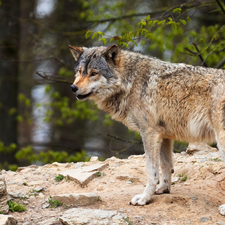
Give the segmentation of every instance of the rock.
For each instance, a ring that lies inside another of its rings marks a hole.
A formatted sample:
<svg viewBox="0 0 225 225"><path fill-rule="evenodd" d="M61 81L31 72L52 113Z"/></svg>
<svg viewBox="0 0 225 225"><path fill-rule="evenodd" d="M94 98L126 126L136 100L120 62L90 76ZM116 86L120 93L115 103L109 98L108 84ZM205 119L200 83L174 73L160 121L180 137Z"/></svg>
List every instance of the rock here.
<svg viewBox="0 0 225 225"><path fill-rule="evenodd" d="M170 182L174 183L179 181L180 177L172 177L172 181Z"/></svg>
<svg viewBox="0 0 225 225"><path fill-rule="evenodd" d="M221 225L225 225L225 223L220 221L219 221L217 222L216 223L216 224Z"/></svg>
<svg viewBox="0 0 225 225"><path fill-rule="evenodd" d="M198 198L193 196L189 197L193 200L197 200Z"/></svg>
<svg viewBox="0 0 225 225"><path fill-rule="evenodd" d="M0 209L1 213L5 214L8 213L9 209L8 202L10 199L10 197L7 192L5 178L3 175L0 175Z"/></svg>
<svg viewBox="0 0 225 225"><path fill-rule="evenodd" d="M136 182L140 181L139 180L139 178L138 177L134 177L129 175L120 175L116 176L116 179L120 180L124 180L131 181L131 183Z"/></svg>
<svg viewBox="0 0 225 225"><path fill-rule="evenodd" d="M18 167L16 171L17 172L19 172L25 169L27 167Z"/></svg>
<svg viewBox="0 0 225 225"><path fill-rule="evenodd" d="M49 207L51 205L49 204L45 204L41 207L44 209Z"/></svg>
<svg viewBox="0 0 225 225"><path fill-rule="evenodd" d="M97 209L88 209L74 208L66 211L63 215L64 216L59 217L59 221L64 225L91 225L97 225L101 224L108 225L128 225L129 223L124 220L128 217L127 216L123 214L117 213L117 211L108 211Z"/></svg>
<svg viewBox="0 0 225 225"><path fill-rule="evenodd" d="M57 223L57 219L55 218L50 218L50 219L43 221L39 222L38 225L59 225L59 223Z"/></svg>
<svg viewBox="0 0 225 225"><path fill-rule="evenodd" d="M84 162L77 162L75 168L76 169L81 168L84 164Z"/></svg>
<svg viewBox="0 0 225 225"><path fill-rule="evenodd" d="M145 158L145 154L141 154L143 155L132 155L127 158L129 159L134 159L141 158Z"/></svg>
<svg viewBox="0 0 225 225"><path fill-rule="evenodd" d="M225 216L225 204L224 204L220 206L218 210L219 210L219 213L224 216Z"/></svg>
<svg viewBox="0 0 225 225"><path fill-rule="evenodd" d="M59 174L65 176L63 177L67 177L68 176L70 180L74 180L79 183L83 186L85 185L95 177L97 176L97 173L105 168L109 165L108 163L102 164L103 163L99 163L89 166L82 167L75 169L67 170L59 173Z"/></svg>
<svg viewBox="0 0 225 225"><path fill-rule="evenodd" d="M30 222L26 222L21 225L30 225Z"/></svg>
<svg viewBox="0 0 225 225"><path fill-rule="evenodd" d="M93 204L100 199L100 196L95 194L96 193L82 193L76 194L70 193L72 194L56 195L52 196L52 199L53 201L57 200L61 203L68 205L83 206L91 205Z"/></svg>
<svg viewBox="0 0 225 225"><path fill-rule="evenodd" d="M193 143L189 143L189 144L186 150L186 153L191 154L189 153L194 154L196 152L202 151L207 152L214 152L218 151L217 149L212 147L205 143L199 142L201 143L197 143L195 142Z"/></svg>
<svg viewBox="0 0 225 225"><path fill-rule="evenodd" d="M213 219L210 217L201 217L199 221L202 222L207 222Z"/></svg>
<svg viewBox="0 0 225 225"><path fill-rule="evenodd" d="M3 225L16 225L17 223L16 219L12 216L10 215L0 215L0 224Z"/></svg>
<svg viewBox="0 0 225 225"><path fill-rule="evenodd" d="M132 182L131 181L127 181L126 184L132 184Z"/></svg>
<svg viewBox="0 0 225 225"><path fill-rule="evenodd" d="M90 162L93 162L98 161L98 156L93 156L90 158Z"/></svg>

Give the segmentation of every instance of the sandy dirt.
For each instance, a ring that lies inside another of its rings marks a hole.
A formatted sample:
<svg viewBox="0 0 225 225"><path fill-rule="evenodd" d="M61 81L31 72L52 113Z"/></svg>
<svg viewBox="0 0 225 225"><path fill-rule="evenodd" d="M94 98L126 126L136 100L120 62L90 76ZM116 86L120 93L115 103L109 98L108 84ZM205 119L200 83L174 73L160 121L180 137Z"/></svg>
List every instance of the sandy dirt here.
<svg viewBox="0 0 225 225"><path fill-rule="evenodd" d="M55 181L55 177L62 171L75 168L76 163L64 164L50 164L39 167L31 166L24 169L19 172L3 171L7 184L7 191L22 194L30 198L17 198L12 201L19 202L25 206L27 210L23 212L10 212L17 220L19 225L21 225L26 222L31 222L28 224L47 224L45 221L49 219L53 220L50 224L59 224L58 219L67 209L75 206L62 206L55 208L41 208L48 203L49 196L71 193L85 193L94 192L101 196L101 201L89 206L85 206L85 208L95 209L114 210L126 214L129 218L130 224L137 225L141 224L145 225L150 224L154 225L163 224L225 224L225 217L219 214L218 209L220 205L225 204L225 165L219 156L218 152L213 152L209 153L203 152L199 152L192 155L184 154L174 154L174 169L172 190L170 194L154 195L150 204L143 206L133 206L128 204L132 197L143 192L146 182L145 159L143 155L139 156L132 156L127 159L121 160L114 157L106 160L109 166L103 170L103 176L95 178L84 187L73 181L65 179L59 182ZM37 188L45 188L36 195L32 190ZM92 165L100 162L96 161L94 162L87 162L82 166ZM186 182L180 180L187 175Z"/></svg>

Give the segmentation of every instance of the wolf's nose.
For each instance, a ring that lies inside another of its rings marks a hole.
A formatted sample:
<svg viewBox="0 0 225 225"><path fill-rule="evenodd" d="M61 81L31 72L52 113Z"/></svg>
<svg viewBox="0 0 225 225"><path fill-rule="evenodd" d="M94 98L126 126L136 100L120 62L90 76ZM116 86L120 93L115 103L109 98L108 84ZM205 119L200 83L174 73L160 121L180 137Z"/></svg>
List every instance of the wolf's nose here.
<svg viewBox="0 0 225 225"><path fill-rule="evenodd" d="M77 85L76 87L73 83L71 86L71 88L74 93L78 90Z"/></svg>

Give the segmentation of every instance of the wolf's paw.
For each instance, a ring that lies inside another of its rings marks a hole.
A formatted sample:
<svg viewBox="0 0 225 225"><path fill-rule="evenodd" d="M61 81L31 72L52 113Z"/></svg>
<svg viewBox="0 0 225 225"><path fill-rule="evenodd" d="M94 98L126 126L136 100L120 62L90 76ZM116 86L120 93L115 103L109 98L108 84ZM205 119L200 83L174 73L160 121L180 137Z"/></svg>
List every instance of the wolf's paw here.
<svg viewBox="0 0 225 225"><path fill-rule="evenodd" d="M168 187L169 186L162 185L158 185L156 189L155 194L161 194L166 193L170 193L170 191Z"/></svg>
<svg viewBox="0 0 225 225"><path fill-rule="evenodd" d="M220 209L218 209L221 215L225 216L225 204L222 205L218 208Z"/></svg>
<svg viewBox="0 0 225 225"><path fill-rule="evenodd" d="M141 194L139 195L135 195L137 196L133 197L130 203L130 204L135 205L142 206L148 204L150 201L152 199L145 196L143 195L145 194Z"/></svg>

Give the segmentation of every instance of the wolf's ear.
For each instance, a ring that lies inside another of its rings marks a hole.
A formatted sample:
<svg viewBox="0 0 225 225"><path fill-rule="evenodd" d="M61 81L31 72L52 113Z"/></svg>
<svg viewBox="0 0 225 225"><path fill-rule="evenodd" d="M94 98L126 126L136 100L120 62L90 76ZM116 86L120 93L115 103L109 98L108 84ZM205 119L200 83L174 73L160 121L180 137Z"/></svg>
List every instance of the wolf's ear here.
<svg viewBox="0 0 225 225"><path fill-rule="evenodd" d="M75 61L77 61L79 57L83 52L83 48L81 47L74 47L70 45L69 44L69 48L72 54L75 59Z"/></svg>
<svg viewBox="0 0 225 225"><path fill-rule="evenodd" d="M119 47L115 44L113 45L112 45L105 50L104 49L103 55L105 56L106 60L111 61L111 59L113 63L116 64L118 63L120 59L120 55L121 51Z"/></svg>

